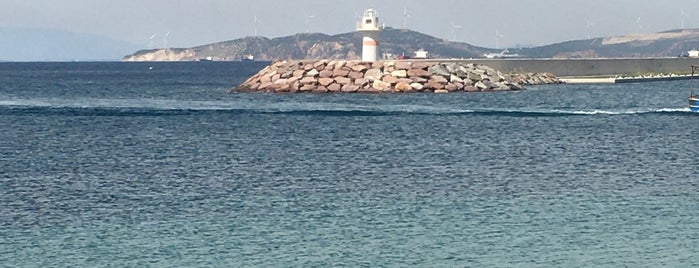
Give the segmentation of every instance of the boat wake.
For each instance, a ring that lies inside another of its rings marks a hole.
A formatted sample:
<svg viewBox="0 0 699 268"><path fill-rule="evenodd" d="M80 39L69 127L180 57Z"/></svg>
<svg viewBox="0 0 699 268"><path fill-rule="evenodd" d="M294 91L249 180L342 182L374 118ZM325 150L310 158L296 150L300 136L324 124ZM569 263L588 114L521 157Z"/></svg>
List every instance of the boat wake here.
<svg viewBox="0 0 699 268"><path fill-rule="evenodd" d="M316 116L387 116L410 115L457 116L477 115L482 116L528 117L592 116L642 115L647 114L691 115L689 108L658 108L604 109L577 110L537 108L503 109L485 108L472 108L468 109L445 106L441 107L420 105L368 105L333 103L301 102L256 103L248 101L191 101L147 99L84 99L80 100L48 99L34 99L32 100L8 100L0 101L0 115L43 114L48 114L72 116L150 116L189 115L219 113L232 114L270 114Z"/></svg>

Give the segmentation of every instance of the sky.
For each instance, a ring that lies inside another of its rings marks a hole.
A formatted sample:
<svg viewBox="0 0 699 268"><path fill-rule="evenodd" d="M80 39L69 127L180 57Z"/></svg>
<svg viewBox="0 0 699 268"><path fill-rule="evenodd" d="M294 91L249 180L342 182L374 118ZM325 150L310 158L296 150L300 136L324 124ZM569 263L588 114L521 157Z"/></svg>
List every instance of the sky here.
<svg viewBox="0 0 699 268"><path fill-rule="evenodd" d="M139 45L144 48L175 47L189 47L257 35L273 38L311 31L329 34L352 32L364 9L373 8L379 12L381 22L390 27L409 29L438 37L490 48L543 45L592 37L603 37L686 28L699 28L699 7L694 0L670 0L656 1L622 0L433 0L426 1L361 0L0 0L0 28L40 28L94 34Z"/></svg>

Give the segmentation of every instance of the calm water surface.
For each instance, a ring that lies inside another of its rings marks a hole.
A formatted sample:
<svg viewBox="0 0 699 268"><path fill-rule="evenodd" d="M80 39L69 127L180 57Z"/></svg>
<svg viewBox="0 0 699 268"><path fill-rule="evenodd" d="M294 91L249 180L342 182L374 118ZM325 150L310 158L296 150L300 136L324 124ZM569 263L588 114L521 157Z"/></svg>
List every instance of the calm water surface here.
<svg viewBox="0 0 699 268"><path fill-rule="evenodd" d="M481 94L337 95L230 94L226 92L266 64L262 63L0 63L0 267L289 267L373 267L396 266L439 267L683 267L698 266L699 225L698 150L694 140L699 132L699 117L687 112L687 81L616 85L571 85L530 87L528 91Z"/></svg>

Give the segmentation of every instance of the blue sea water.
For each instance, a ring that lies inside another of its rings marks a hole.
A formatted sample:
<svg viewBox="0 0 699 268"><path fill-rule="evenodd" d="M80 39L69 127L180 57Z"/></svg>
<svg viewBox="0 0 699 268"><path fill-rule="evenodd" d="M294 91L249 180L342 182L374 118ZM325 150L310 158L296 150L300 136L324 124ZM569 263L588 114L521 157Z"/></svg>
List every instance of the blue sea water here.
<svg viewBox="0 0 699 268"><path fill-rule="evenodd" d="M523 92L385 95L231 94L226 91L266 65L253 63L0 63L0 267L574 267L699 267L699 194L697 138L699 117L687 111L687 81L613 85L572 85L534 86Z"/></svg>

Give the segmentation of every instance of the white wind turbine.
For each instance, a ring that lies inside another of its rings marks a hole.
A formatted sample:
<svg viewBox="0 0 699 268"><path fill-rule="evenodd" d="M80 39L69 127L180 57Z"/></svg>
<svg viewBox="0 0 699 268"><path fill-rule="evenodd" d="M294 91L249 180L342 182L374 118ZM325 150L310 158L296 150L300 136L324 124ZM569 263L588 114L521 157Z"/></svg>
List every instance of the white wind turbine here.
<svg viewBox="0 0 699 268"><path fill-rule="evenodd" d="M639 16L636 21L637 32L639 35L642 31L641 21L641 17Z"/></svg>
<svg viewBox="0 0 699 268"><path fill-rule="evenodd" d="M157 33L154 33L149 39L149 44L148 42L149 48L151 51L154 47L154 40L157 36Z"/></svg>
<svg viewBox="0 0 699 268"><path fill-rule="evenodd" d="M411 16L408 11L407 7L404 8L403 17L403 29L407 29L408 20Z"/></svg>
<svg viewBox="0 0 699 268"><path fill-rule="evenodd" d="M315 18L315 15L305 15L306 32L307 33L311 32L310 31L310 20Z"/></svg>
<svg viewBox="0 0 699 268"><path fill-rule="evenodd" d="M167 39L170 34L170 32L167 32L163 37L163 47L166 52L168 49L168 44Z"/></svg>
<svg viewBox="0 0 699 268"><path fill-rule="evenodd" d="M258 36L258 25L262 24L261 23L258 19L257 15L254 15L254 19L253 23L254 29L253 36Z"/></svg>
<svg viewBox="0 0 699 268"><path fill-rule="evenodd" d="M596 24L596 23L588 19L586 19L587 36L587 39L591 39L591 28L595 26Z"/></svg>
<svg viewBox="0 0 699 268"><path fill-rule="evenodd" d="M681 9L680 14L680 19L681 29L684 30L685 28L685 19L687 15L684 9Z"/></svg>
<svg viewBox="0 0 699 268"><path fill-rule="evenodd" d="M462 26L454 24L454 23L451 24L452 28L452 42L456 42L457 36L456 38L457 30L462 28Z"/></svg>
<svg viewBox="0 0 699 268"><path fill-rule="evenodd" d="M495 32L496 42L496 49L500 49L500 40L505 37L504 35L500 33L499 29L496 28Z"/></svg>

